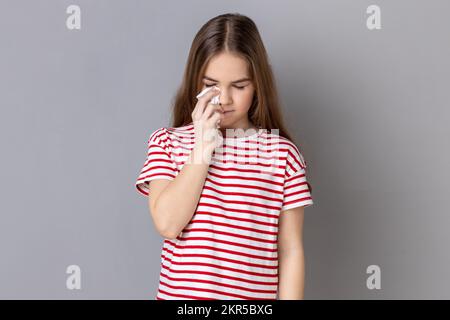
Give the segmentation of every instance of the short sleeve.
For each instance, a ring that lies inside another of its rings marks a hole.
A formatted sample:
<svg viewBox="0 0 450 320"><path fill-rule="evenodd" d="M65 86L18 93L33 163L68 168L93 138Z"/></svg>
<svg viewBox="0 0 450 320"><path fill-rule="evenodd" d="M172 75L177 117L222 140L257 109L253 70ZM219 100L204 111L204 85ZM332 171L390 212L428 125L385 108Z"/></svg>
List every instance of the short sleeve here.
<svg viewBox="0 0 450 320"><path fill-rule="evenodd" d="M286 160L286 164L284 184L282 211L301 206L307 207L313 204L310 187L306 175L306 161L296 146L290 142L288 148Z"/></svg>
<svg viewBox="0 0 450 320"><path fill-rule="evenodd" d="M139 174L135 184L138 192L144 196L148 196L150 192L149 183L152 180L159 179L174 180L177 174L177 167L175 162L171 156L170 149L171 144L166 128L160 128L153 132L148 139L147 148L147 157Z"/></svg>

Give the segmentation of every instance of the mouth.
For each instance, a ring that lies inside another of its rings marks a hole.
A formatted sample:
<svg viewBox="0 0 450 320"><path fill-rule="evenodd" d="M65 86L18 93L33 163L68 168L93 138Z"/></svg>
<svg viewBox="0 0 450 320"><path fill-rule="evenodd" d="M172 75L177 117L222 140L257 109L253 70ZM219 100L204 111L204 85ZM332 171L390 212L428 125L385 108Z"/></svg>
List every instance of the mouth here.
<svg viewBox="0 0 450 320"><path fill-rule="evenodd" d="M232 112L235 110L226 110L222 113L227 114Z"/></svg>

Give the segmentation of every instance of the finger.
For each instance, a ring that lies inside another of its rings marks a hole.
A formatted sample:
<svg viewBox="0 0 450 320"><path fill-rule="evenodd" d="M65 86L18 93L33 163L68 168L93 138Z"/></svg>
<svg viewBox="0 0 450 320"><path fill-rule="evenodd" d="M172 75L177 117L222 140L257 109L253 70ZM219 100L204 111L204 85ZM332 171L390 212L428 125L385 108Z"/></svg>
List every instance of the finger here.
<svg viewBox="0 0 450 320"><path fill-rule="evenodd" d="M202 96L203 96L210 91L214 89L214 87L207 87L198 94L197 95L196 97L198 101ZM197 114L200 108L201 106L202 108L202 104L197 101L196 105L192 113L193 116ZM202 112L199 114L202 115L203 113L203 109Z"/></svg>
<svg viewBox="0 0 450 320"><path fill-rule="evenodd" d="M213 87L208 87L203 90L197 96L198 101L192 113L192 117L196 119L200 119L202 116L209 101L216 95L220 92L220 89L216 86L211 86Z"/></svg>
<svg viewBox="0 0 450 320"><path fill-rule="evenodd" d="M208 104L202 116L202 119L206 120L210 118L214 113L219 113L219 114L223 113L222 110L219 105L209 104Z"/></svg>
<svg viewBox="0 0 450 320"><path fill-rule="evenodd" d="M220 124L221 116L219 113L215 113L206 121L208 124L208 126L213 127L217 127L217 124Z"/></svg>
<svg viewBox="0 0 450 320"><path fill-rule="evenodd" d="M205 110L206 107L210 101L211 100L212 100L214 96L216 96L220 93L220 89L219 88L214 86L215 87L206 88L211 90L208 91L203 95L199 98L199 109L198 109L200 116L202 115Z"/></svg>

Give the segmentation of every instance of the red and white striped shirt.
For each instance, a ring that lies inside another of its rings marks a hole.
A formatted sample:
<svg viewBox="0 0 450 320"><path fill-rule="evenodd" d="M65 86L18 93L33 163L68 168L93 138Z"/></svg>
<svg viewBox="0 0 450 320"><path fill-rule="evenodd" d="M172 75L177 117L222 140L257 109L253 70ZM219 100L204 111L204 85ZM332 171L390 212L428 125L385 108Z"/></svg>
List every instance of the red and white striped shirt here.
<svg viewBox="0 0 450 320"><path fill-rule="evenodd" d="M276 299L278 286L278 265L277 240L279 215L285 210L300 206L306 207L313 204L312 198L305 174L306 162L296 145L289 140L265 129L259 129L255 134L239 137L225 137L221 145L214 150L207 175L195 213L190 221L176 239L165 239L162 246L160 280L156 299L253 299ZM156 179L164 179L173 180L183 167L194 145L194 127L192 122L186 126L161 128L152 133L148 141L148 155L136 182L136 188L144 196L150 195L149 181Z"/></svg>

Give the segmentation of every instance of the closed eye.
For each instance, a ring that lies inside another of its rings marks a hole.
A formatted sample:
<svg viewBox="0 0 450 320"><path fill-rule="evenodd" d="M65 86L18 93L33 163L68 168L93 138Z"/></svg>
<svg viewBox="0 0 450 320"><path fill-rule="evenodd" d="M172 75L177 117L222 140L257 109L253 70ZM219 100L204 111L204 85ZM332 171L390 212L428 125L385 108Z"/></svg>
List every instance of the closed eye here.
<svg viewBox="0 0 450 320"><path fill-rule="evenodd" d="M236 88L240 90L242 90L247 86L233 86ZM216 85L214 84L208 84L210 85L206 84L205 85L206 87L210 87Z"/></svg>

